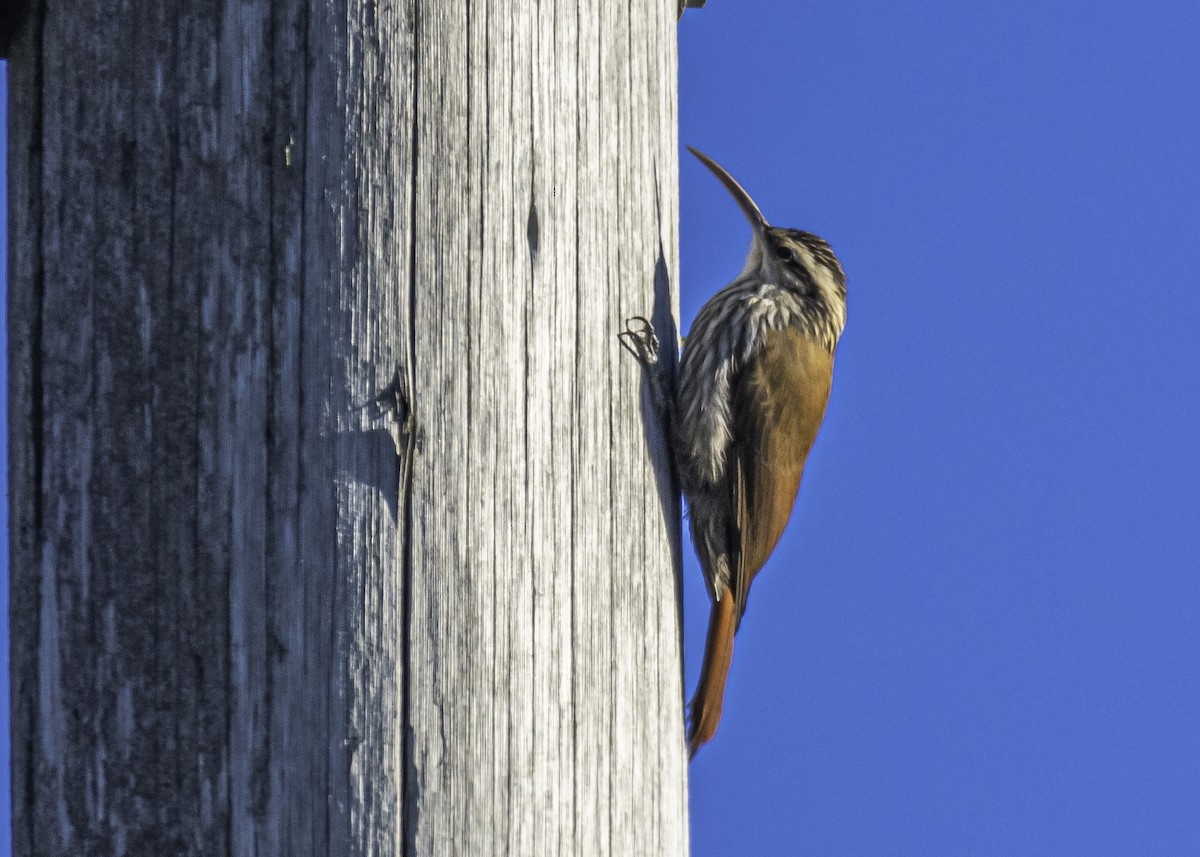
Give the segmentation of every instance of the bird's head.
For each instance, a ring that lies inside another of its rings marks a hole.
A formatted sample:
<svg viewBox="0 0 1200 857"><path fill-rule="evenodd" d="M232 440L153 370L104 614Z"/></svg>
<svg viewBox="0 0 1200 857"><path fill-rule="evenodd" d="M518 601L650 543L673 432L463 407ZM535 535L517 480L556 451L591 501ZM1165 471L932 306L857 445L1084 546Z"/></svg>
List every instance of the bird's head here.
<svg viewBox="0 0 1200 857"><path fill-rule="evenodd" d="M731 175L712 159L692 147L687 148L719 179L734 199L751 225L753 238L741 279L751 278L793 290L805 297L844 303L846 277L839 262L826 240L808 232L771 226L751 197Z"/></svg>

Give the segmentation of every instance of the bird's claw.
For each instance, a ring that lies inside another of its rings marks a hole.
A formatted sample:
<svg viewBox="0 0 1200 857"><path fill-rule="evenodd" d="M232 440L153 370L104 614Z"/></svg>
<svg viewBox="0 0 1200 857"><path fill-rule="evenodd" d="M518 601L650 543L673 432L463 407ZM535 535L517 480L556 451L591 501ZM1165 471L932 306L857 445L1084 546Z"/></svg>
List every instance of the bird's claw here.
<svg viewBox="0 0 1200 857"><path fill-rule="evenodd" d="M641 316L633 316L625 321L626 328L618 336L623 346L646 367L652 367L658 364L660 343L653 326L649 320Z"/></svg>

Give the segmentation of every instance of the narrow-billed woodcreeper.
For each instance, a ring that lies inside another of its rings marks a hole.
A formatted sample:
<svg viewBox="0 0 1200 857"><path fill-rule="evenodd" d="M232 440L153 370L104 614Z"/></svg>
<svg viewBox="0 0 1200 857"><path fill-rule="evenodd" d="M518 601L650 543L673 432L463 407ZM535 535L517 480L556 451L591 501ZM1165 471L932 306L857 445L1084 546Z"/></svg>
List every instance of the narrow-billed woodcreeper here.
<svg viewBox="0 0 1200 857"><path fill-rule="evenodd" d="M702 153L690 149L725 185L749 221L754 234L743 272L704 304L686 337L673 411L675 460L689 511L692 536L712 602L701 676L690 706L689 755L714 736L719 722L736 631L745 612L750 584L774 549L790 517L806 460L824 415L830 392L835 350L846 320L845 274L826 241L808 232L770 226L750 196L724 169Z"/></svg>

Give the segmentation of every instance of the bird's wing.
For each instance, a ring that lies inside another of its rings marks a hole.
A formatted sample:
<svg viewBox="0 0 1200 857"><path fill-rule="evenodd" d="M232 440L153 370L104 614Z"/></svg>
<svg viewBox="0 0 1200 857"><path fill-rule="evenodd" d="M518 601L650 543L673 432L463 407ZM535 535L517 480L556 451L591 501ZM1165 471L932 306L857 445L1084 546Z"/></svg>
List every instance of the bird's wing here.
<svg viewBox="0 0 1200 857"><path fill-rule="evenodd" d="M737 550L731 583L739 618L745 610L750 583L769 557L789 520L805 463L826 409L832 377L833 355L819 344L794 329L768 332L760 349L738 374L733 390L734 435L730 473L731 508L736 510Z"/></svg>

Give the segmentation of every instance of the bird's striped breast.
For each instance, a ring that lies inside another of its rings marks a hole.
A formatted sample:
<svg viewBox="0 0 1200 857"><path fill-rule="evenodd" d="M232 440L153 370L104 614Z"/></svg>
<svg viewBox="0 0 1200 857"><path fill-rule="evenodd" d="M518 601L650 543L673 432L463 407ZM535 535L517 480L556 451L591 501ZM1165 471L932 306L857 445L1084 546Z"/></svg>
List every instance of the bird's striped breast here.
<svg viewBox="0 0 1200 857"><path fill-rule="evenodd" d="M753 279L739 279L716 294L703 306L689 332L681 361L678 401L679 420L677 454L685 494L719 483L724 477L728 452L733 439L733 385L739 372L762 348L766 337L773 331L796 329L833 352L845 322L845 300L815 300L798 295L792 290Z"/></svg>

